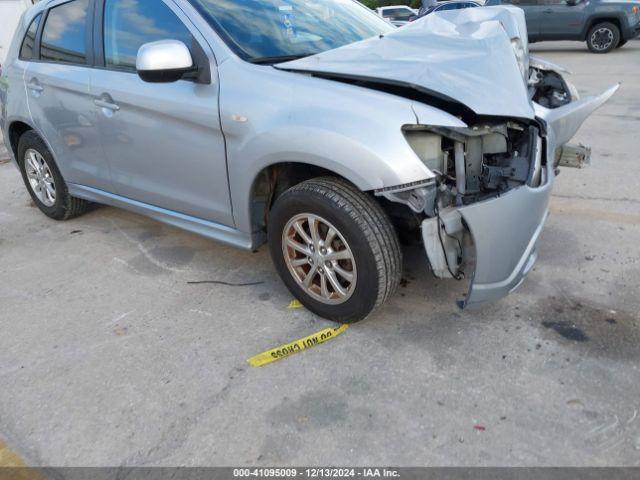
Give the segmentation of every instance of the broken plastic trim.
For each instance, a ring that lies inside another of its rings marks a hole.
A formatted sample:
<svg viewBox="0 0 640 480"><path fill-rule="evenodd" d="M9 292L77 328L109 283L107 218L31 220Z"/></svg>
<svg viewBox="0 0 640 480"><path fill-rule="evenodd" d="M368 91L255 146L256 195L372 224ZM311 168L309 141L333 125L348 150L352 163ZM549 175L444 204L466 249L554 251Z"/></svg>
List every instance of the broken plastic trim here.
<svg viewBox="0 0 640 480"><path fill-rule="evenodd" d="M435 184L435 179L427 179L394 186L386 187L374 190L374 195L381 195L382 193L393 192L400 192L404 191L409 190L423 186L429 186Z"/></svg>
<svg viewBox="0 0 640 480"><path fill-rule="evenodd" d="M558 167L566 167L582 169L591 164L591 148L581 144L577 145L573 144L565 144L557 150L555 166Z"/></svg>
<svg viewBox="0 0 640 480"><path fill-rule="evenodd" d="M476 181L498 194L522 184L526 184L534 188L540 185L540 179L539 174L545 162L544 155L544 134L540 127L540 122L522 122L515 120L508 120L500 123L488 120L473 126L464 128L422 127L423 131L437 134L454 142L455 152L453 159L456 167L455 176L457 180L457 193L462 196L478 189L473 189L468 193L470 176L474 176L468 156L471 140L486 138L490 135L504 135L512 151L503 151L512 160L507 164L501 164L493 165L485 163L483 150L480 165L476 167ZM522 138L518 144L510 144L512 136L507 137L507 131L522 131ZM509 184L507 189L497 188L506 180ZM441 177L452 178L445 172L438 172ZM461 177L465 179L465 183L461 183ZM418 130L414 127L412 131Z"/></svg>
<svg viewBox="0 0 640 480"><path fill-rule="evenodd" d="M407 206L416 213L421 213L434 201L436 192L435 186L436 184L435 178L422 181L418 181L400 185L374 190L374 196L382 196L390 201L400 203Z"/></svg>
<svg viewBox="0 0 640 480"><path fill-rule="evenodd" d="M577 90L568 83L561 74L550 70L543 70L532 67L530 68L528 84L529 95L532 100L543 107L553 109L566 105L579 98Z"/></svg>

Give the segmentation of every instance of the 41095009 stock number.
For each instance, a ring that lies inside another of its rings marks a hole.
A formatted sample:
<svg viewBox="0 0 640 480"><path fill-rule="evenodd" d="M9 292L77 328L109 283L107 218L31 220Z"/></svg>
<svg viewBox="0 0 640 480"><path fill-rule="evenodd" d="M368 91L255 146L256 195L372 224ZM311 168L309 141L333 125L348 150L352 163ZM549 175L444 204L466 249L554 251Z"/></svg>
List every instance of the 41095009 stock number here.
<svg viewBox="0 0 640 480"><path fill-rule="evenodd" d="M263 477L286 478L293 478L298 476L298 470L294 468L237 468L233 470L233 477L256 477L258 478Z"/></svg>

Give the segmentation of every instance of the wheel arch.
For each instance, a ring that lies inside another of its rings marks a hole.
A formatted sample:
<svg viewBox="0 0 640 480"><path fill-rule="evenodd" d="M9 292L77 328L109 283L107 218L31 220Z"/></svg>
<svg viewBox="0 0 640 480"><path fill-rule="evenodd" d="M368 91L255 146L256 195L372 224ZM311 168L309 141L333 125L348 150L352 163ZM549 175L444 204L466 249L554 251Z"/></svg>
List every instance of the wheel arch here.
<svg viewBox="0 0 640 480"><path fill-rule="evenodd" d="M20 138L28 131L37 131L34 127L29 124L21 120L17 120L10 123L7 130L8 136L9 147L17 163L18 161L18 146Z"/></svg>
<svg viewBox="0 0 640 480"><path fill-rule="evenodd" d="M333 177L341 179L360 189L361 178L343 174L331 169L310 163L299 161L288 161L284 162L275 162L263 167L254 177L249 192L248 205L249 211L247 216L250 222L254 248L266 242L266 231L269 213L276 199L286 190L309 179L320 177Z"/></svg>
<svg viewBox="0 0 640 480"><path fill-rule="evenodd" d="M620 32L620 35L622 35L622 23L619 17L612 14L607 15L599 15L589 18L585 24L585 28L582 33L581 40L586 42L589 31L597 24L600 23L608 22L612 23L617 26Z"/></svg>

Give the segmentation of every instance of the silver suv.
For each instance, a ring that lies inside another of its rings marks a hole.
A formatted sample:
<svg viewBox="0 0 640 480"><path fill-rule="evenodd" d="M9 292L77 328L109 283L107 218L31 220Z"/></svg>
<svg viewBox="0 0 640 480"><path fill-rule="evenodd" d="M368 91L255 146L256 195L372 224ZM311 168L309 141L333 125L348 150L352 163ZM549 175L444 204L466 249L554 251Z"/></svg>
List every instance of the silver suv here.
<svg viewBox="0 0 640 480"><path fill-rule="evenodd" d="M586 150L565 146L586 117L612 95L617 85L598 97L581 99L555 66L529 57L523 11L513 7L470 9L431 15L398 30L353 0L44 0L25 13L14 40L0 81L1 128L29 192L42 213L60 221L82 214L91 202L118 206L249 251L267 242L277 271L291 292L311 311L342 323L362 319L394 293L402 276L400 237L421 242L436 277L470 280L463 306L503 297L519 285L536 260L536 244L546 216L551 188L559 165L583 163Z"/></svg>

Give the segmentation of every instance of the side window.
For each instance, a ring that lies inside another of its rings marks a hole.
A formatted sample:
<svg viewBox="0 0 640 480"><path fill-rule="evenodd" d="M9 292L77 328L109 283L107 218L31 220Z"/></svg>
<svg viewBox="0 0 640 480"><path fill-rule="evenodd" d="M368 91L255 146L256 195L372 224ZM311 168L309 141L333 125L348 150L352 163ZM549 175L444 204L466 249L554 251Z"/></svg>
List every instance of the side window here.
<svg viewBox="0 0 640 480"><path fill-rule="evenodd" d="M136 58L138 50L143 44L150 42L169 39L181 41L190 48L193 41L193 37L187 28L175 14L160 0L140 0L134 1L106 0L104 18L104 50L106 67L129 71L135 71Z"/></svg>
<svg viewBox="0 0 640 480"><path fill-rule="evenodd" d="M51 8L46 19L42 36L40 54L42 60L79 64L86 64L87 56L86 48L87 16L89 0L74 0Z"/></svg>
<svg viewBox="0 0 640 480"><path fill-rule="evenodd" d="M19 58L23 60L31 60L33 57L34 48L35 44L35 40L38 28L42 15L43 14L38 14L32 21L26 33L24 38L20 49Z"/></svg>

